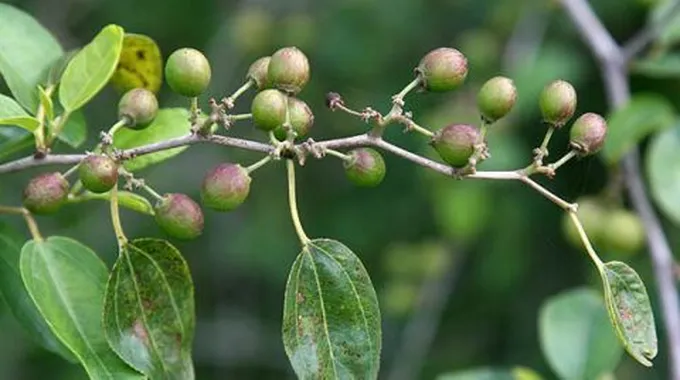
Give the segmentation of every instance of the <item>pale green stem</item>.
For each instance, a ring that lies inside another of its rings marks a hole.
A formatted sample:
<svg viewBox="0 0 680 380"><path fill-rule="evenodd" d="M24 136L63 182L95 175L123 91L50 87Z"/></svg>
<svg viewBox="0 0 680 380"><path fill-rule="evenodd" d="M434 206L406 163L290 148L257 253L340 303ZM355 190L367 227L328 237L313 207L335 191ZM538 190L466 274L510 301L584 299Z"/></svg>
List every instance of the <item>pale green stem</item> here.
<svg viewBox="0 0 680 380"><path fill-rule="evenodd" d="M555 130L556 129L552 126L551 125L548 129L540 146L539 149L541 153L541 159L546 156L548 155L547 152L547 147L552 136Z"/></svg>
<svg viewBox="0 0 680 380"><path fill-rule="evenodd" d="M419 86L421 82L419 77L417 77L406 86L397 94L392 98L396 101L398 100L400 101L411 91Z"/></svg>
<svg viewBox="0 0 680 380"><path fill-rule="evenodd" d="M47 140L48 145L51 145L57 137L63 130L68 120L71 115L71 113L67 111L63 111L65 112L59 117L58 122L52 129L49 137Z"/></svg>
<svg viewBox="0 0 680 380"><path fill-rule="evenodd" d="M240 114L228 115L228 119L231 121L236 121L252 119L252 114L250 113L246 113L248 114Z"/></svg>
<svg viewBox="0 0 680 380"><path fill-rule="evenodd" d="M575 150L571 150L556 162L548 165L549 169L556 170L577 155L577 153Z"/></svg>
<svg viewBox="0 0 680 380"><path fill-rule="evenodd" d="M40 233L36 222L29 210L22 207L18 207L0 206L0 213L22 215L28 227L32 237L35 241L39 242L45 240Z"/></svg>
<svg viewBox="0 0 680 380"><path fill-rule="evenodd" d="M528 177L524 176L520 176L520 180L528 185L543 195L557 205L567 211L572 211L576 209L575 205L568 202L562 199L543 187L539 184Z"/></svg>
<svg viewBox="0 0 680 380"><path fill-rule="evenodd" d="M164 198L151 187L145 184L142 187L146 192L150 194L153 198L159 201L162 201L163 199Z"/></svg>
<svg viewBox="0 0 680 380"><path fill-rule="evenodd" d="M408 128L428 137L433 137L434 133L427 129L413 122L409 122Z"/></svg>
<svg viewBox="0 0 680 380"><path fill-rule="evenodd" d="M332 156L337 157L343 160L343 161L347 161L351 160L351 157L348 155L338 151L332 149L328 149L328 148L324 150L325 153Z"/></svg>
<svg viewBox="0 0 680 380"><path fill-rule="evenodd" d="M602 271L604 264L595 251L575 211L571 210L568 212L572 222L576 228L578 232L580 238L585 247L587 252L594 263L598 269L598 270Z"/></svg>
<svg viewBox="0 0 680 380"><path fill-rule="evenodd" d="M112 188L110 195L110 209L113 227L120 249L127 243L127 239L122 228L119 211L118 198L118 191L117 185Z"/></svg>
<svg viewBox="0 0 680 380"><path fill-rule="evenodd" d="M199 110L198 102L198 98L196 97L192 97L190 101L190 112L192 115L196 114Z"/></svg>
<svg viewBox="0 0 680 380"><path fill-rule="evenodd" d="M291 215L292 220L297 234L302 246L305 247L308 245L311 240L309 238L305 233L301 223L298 211L296 199L295 170L295 164L291 159L286 160L287 170L288 183L289 195L289 203Z"/></svg>
<svg viewBox="0 0 680 380"><path fill-rule="evenodd" d="M79 168L80 164L81 163L78 163L70 168L65 172L61 175L65 178L67 178L75 172Z"/></svg>
<svg viewBox="0 0 680 380"><path fill-rule="evenodd" d="M239 97L249 89L254 83L255 82L251 79L250 79L246 82L231 95L227 98L228 102L231 103L235 102L238 98Z"/></svg>
<svg viewBox="0 0 680 380"><path fill-rule="evenodd" d="M256 170L270 162L272 158L272 157L268 155L263 158L252 164L246 168L247 173L251 173Z"/></svg>

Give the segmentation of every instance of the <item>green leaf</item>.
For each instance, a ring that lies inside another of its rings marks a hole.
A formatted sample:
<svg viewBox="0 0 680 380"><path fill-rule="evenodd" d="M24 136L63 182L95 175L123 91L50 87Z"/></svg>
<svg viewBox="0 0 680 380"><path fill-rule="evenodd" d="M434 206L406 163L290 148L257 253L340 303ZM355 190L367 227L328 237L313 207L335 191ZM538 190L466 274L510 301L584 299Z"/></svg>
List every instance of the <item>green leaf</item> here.
<svg viewBox="0 0 680 380"><path fill-rule="evenodd" d="M135 193L118 190L118 199L119 205L137 212L153 216L155 213L154 209L150 202L144 197ZM104 193L98 193L86 192L76 197L71 201L75 203L92 200L101 200L110 201L110 192Z"/></svg>
<svg viewBox="0 0 680 380"><path fill-rule="evenodd" d="M121 149L127 149L158 142L172 138L186 135L190 132L189 113L185 108L167 108L159 111L154 121L146 128L142 130L134 130L127 128L120 129L114 136L114 147ZM185 150L186 146L180 147L140 156L130 160L126 161L124 165L126 169L133 171L139 170L173 157Z"/></svg>
<svg viewBox="0 0 680 380"><path fill-rule="evenodd" d="M78 148L86 141L87 135L87 124L83 111L74 111L69 117L61 132L56 138L74 148Z"/></svg>
<svg viewBox="0 0 680 380"><path fill-rule="evenodd" d="M511 370L484 368L473 369L451 373L442 374L436 377L436 380L541 380L541 376L534 371L530 369L522 367L517 367Z"/></svg>
<svg viewBox="0 0 680 380"><path fill-rule="evenodd" d="M653 78L665 79L668 78L675 78L680 77L680 54L672 52L659 57L649 58L643 58L632 63L631 70L634 73L644 75Z"/></svg>
<svg viewBox="0 0 680 380"><path fill-rule="evenodd" d="M102 324L104 293L108 273L104 264L94 252L77 241L63 237L51 237L43 241L31 240L25 244L21 251L20 268L22 278L28 292L55 335L70 349L83 365L91 379L144 379L142 375L137 373L129 367L111 350L106 341Z"/></svg>
<svg viewBox="0 0 680 380"><path fill-rule="evenodd" d="M48 325L36 307L23 284L19 268L19 264L21 248L26 239L7 225L0 223L0 292L16 319L32 337L40 345L70 361L75 362L75 358L69 349L53 334Z"/></svg>
<svg viewBox="0 0 680 380"><path fill-rule="evenodd" d="M57 60L57 61L53 63L48 72L47 79L47 86L53 86L59 83L61 79L66 68L70 62L80 50L79 48L68 51Z"/></svg>
<svg viewBox="0 0 680 380"><path fill-rule="evenodd" d="M645 286L637 273L623 262L613 261L604 264L601 272L605 293L605 299L611 322L626 351L635 359L642 364L649 367L653 366L651 361L658 353L656 329L652 310Z"/></svg>
<svg viewBox="0 0 680 380"><path fill-rule="evenodd" d="M22 151L34 146L34 136L23 129L14 127L9 127L7 128L0 128L0 160L3 160L9 157L11 157Z"/></svg>
<svg viewBox="0 0 680 380"><path fill-rule="evenodd" d="M668 17L667 13L673 11L672 9L675 2L673 1L657 1L657 5L649 15L650 16L648 21L649 27L657 29L657 25L662 24L662 28L657 34L656 42L663 46L667 46L672 45L680 41L680 15L676 13L669 21L664 19Z"/></svg>
<svg viewBox="0 0 680 380"><path fill-rule="evenodd" d="M115 25L108 25L87 45L74 56L67 66L62 76L59 91L60 102L66 111L70 112L80 108L98 93L107 83L113 74L117 65L122 47L124 33L122 27Z"/></svg>
<svg viewBox="0 0 680 380"><path fill-rule="evenodd" d="M603 374L613 371L621 359L622 349L610 324L604 302L601 296L593 290L582 288L564 292L550 299L542 306L539 318L539 328L541 345L543 353L554 372L562 379L571 380L599 378Z"/></svg>
<svg viewBox="0 0 680 380"><path fill-rule="evenodd" d="M653 94L643 94L634 96L627 105L611 114L608 119L608 131L602 153L606 161L613 164L619 161L625 154L636 146L638 142L648 135L671 126L675 122L674 108L668 100L661 96Z"/></svg>
<svg viewBox="0 0 680 380"><path fill-rule="evenodd" d="M652 197L661 211L677 225L680 225L680 192L680 160L676 159L680 149L680 123L673 128L659 133L654 136L647 151L646 164L647 173Z"/></svg>
<svg viewBox="0 0 680 380"><path fill-rule="evenodd" d="M379 369L381 345L381 329L380 312L376 294L368 274L358 257L348 248L339 242L327 239L315 239L308 243L296 259L291 269L285 291L283 318L283 338L285 350L297 376L303 379L376 379Z"/></svg>
<svg viewBox="0 0 680 380"><path fill-rule="evenodd" d="M30 15L12 6L5 4L0 4L0 72L18 103L31 112L35 112L38 108L39 98L37 86L45 82L48 70L63 54L63 50L55 38Z"/></svg>
<svg viewBox="0 0 680 380"><path fill-rule="evenodd" d="M195 325L193 285L188 266L178 250L167 241L156 239L138 239L126 244L121 251L112 271L107 287L104 315L104 325L107 338L112 348L128 363L141 372L154 379L194 379L191 351Z"/></svg>
<svg viewBox="0 0 680 380"><path fill-rule="evenodd" d="M54 119L54 107L53 102L51 96L47 94L47 93L43 87L39 85L38 87L40 103L45 111L46 118L50 121Z"/></svg>
<svg viewBox="0 0 680 380"><path fill-rule="evenodd" d="M35 131L39 125L39 121L26 113L26 111L22 109L20 105L11 98L4 95L0 94L0 125L12 125L20 127L30 132ZM0 4L0 11L2 8L2 4Z"/></svg>

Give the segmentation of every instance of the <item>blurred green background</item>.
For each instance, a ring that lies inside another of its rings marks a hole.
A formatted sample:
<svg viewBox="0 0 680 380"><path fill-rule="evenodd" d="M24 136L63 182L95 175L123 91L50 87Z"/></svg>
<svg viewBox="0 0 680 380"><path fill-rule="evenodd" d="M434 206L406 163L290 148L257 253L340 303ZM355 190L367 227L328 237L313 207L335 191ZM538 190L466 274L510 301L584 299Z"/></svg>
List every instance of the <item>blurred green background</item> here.
<svg viewBox="0 0 680 380"><path fill-rule="evenodd" d="M157 40L165 57L176 48L188 46L203 50L212 63L213 79L206 98L226 96L242 84L249 63L281 46L296 45L308 55L312 66L311 83L299 96L311 105L316 117L311 136L317 140L360 133L368 128L363 122L324 107L325 92L341 92L347 105L359 108L369 105L383 112L389 109L390 97L412 79L414 67L426 52L440 46L456 47L469 57L470 70L465 87L451 94L409 94L406 107L420 124L434 130L453 122L477 122L475 92L488 77L501 74L515 79L519 92L519 104L507 120L493 127L489 141L492 156L481 169L513 169L525 165L544 134L536 99L544 84L559 77L573 82L579 93L578 112L606 112L600 75L594 61L555 1L533 0L316 0L185 1L181 0L29 0L9 2L37 17L69 49L87 43L106 23L120 24L127 32L144 33ZM600 289L596 271L583 252L567 244L561 231L562 214L558 208L519 183L453 181L386 153L388 172L384 183L376 189L356 189L346 180L339 160L310 160L298 174L301 217L309 236L338 238L360 255L373 279L382 308L384 332L381 379L431 379L441 372L481 366L532 367L548 379L555 378L540 350L537 322L541 302L560 291L584 284ZM195 283L198 319L194 353L198 379L294 379L280 337L283 292L288 271L299 248L288 212L284 165L279 162L256 171L249 200L235 212L224 214L206 211L205 232L197 241L177 244L190 263ZM0 379L84 379L84 371L35 346L4 307L0 311ZM196 199L203 173L218 162L233 161L249 164L260 158L256 154L202 144L161 165L145 169L141 175L160 192L184 192ZM105 202L69 206L54 217L38 218L43 234L66 235L83 241L111 264L117 251ZM568 164L554 180L539 180L568 200L600 191L607 180L607 170L596 156ZM625 40L645 23L651 0L593 0L593 6L618 40ZM115 120L118 94L109 88L86 107L90 147ZM667 379L664 333L659 323L660 353L651 371L625 357L616 372L618 379ZM39 170L1 176L0 204L19 204L22 186ZM124 229L130 237L163 236L151 218L123 210ZM399 145L431 157L426 139L393 126L385 137ZM658 310L649 261L644 253L624 258L603 254L608 258L624 259L640 273ZM633 90L676 94L680 81L633 78ZM230 134L256 139L266 138L248 122L239 122ZM160 95L161 106L186 105L186 100L172 94L165 84ZM566 150L567 132L560 132L551 143L553 158ZM248 112L252 91L239 101L235 112ZM26 232L22 219L2 215L0 219ZM669 225L669 235L676 235L677 229Z"/></svg>

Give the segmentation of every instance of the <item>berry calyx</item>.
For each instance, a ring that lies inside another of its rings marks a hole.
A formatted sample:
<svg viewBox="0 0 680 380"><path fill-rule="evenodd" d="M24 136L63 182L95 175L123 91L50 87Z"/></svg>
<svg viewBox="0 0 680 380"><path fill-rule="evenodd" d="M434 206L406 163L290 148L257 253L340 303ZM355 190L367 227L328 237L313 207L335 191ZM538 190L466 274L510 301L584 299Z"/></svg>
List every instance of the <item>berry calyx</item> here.
<svg viewBox="0 0 680 380"><path fill-rule="evenodd" d="M224 163L216 166L207 173L204 179L201 190L201 198L204 205L218 211L230 211L236 208L243 203L249 194L251 178L247 170L238 164L228 163Z"/></svg>
<svg viewBox="0 0 680 380"><path fill-rule="evenodd" d="M309 106L303 101L293 97L288 97L289 116L291 125L298 139L307 135L312 127L314 122L314 116ZM277 139L281 141L285 140L287 136L287 132L283 126L279 126L274 130L274 134Z"/></svg>
<svg viewBox="0 0 680 380"><path fill-rule="evenodd" d="M268 69L268 81L273 87L290 94L298 94L310 79L310 68L308 60L305 54L296 47L285 47L275 52L271 57Z"/></svg>
<svg viewBox="0 0 680 380"><path fill-rule="evenodd" d="M125 126L132 129L139 130L146 128L152 123L156 116L159 108L157 99L154 93L146 89L140 88L136 88L125 93L121 98L118 105L118 117L127 121Z"/></svg>
<svg viewBox="0 0 680 380"><path fill-rule="evenodd" d="M268 71L269 63L272 57L266 56L258 59L251 64L248 70L247 74L247 78L252 80L255 84L258 90L262 90L269 87L268 76Z"/></svg>
<svg viewBox="0 0 680 380"><path fill-rule="evenodd" d="M164 232L173 237L180 239L187 240L195 238L202 234L204 223L204 218L202 210L198 204L185 194L173 193L164 195L162 200L158 202L155 208L155 220Z"/></svg>
<svg viewBox="0 0 680 380"><path fill-rule="evenodd" d="M603 230L605 226L606 209L603 207L598 199L594 197L586 196L575 200L578 205L577 216L585 232L589 239L595 246L599 246L602 242ZM581 249L585 249L577 229L568 213L564 213L562 225L563 231L567 240L574 248Z"/></svg>
<svg viewBox="0 0 680 380"><path fill-rule="evenodd" d="M166 80L173 91L181 95L188 97L195 97L199 95L206 89L209 84L211 76L211 68L209 62L203 53L193 48L181 48L173 52L168 58L166 62L165 71Z"/></svg>
<svg viewBox="0 0 680 380"><path fill-rule="evenodd" d="M380 184L384 178L386 173L386 168L384 160L378 151L370 148L360 148L350 151L348 154L350 158L345 162L345 172L348 179L357 186L364 187L374 187Z"/></svg>
<svg viewBox="0 0 680 380"><path fill-rule="evenodd" d="M601 222L603 226L602 239L602 244L605 249L614 253L627 254L637 253L643 246L645 241L645 232L641 221L637 214L625 209L617 209L609 212Z"/></svg>
<svg viewBox="0 0 680 380"><path fill-rule="evenodd" d="M573 115L575 111L577 103L577 97L575 89L570 83L563 80L556 80L547 85L540 94L539 103L543 119L547 123L556 128L562 127Z"/></svg>
<svg viewBox="0 0 680 380"><path fill-rule="evenodd" d="M600 150L604 144L607 131L607 124L603 117L594 113L587 113L580 116L574 123L570 132L570 144L571 148L577 151L580 156L585 156L593 154Z"/></svg>
<svg viewBox="0 0 680 380"><path fill-rule="evenodd" d="M60 172L42 174L30 180L23 192L23 205L31 212L37 214L50 214L59 210L66 201L69 189L69 184Z"/></svg>
<svg viewBox="0 0 680 380"><path fill-rule="evenodd" d="M464 81L467 75L468 70L466 57L458 50L451 48L439 48L431 51L422 58L416 70L422 85L426 90L434 92L443 92L452 90L460 86Z"/></svg>
<svg viewBox="0 0 680 380"><path fill-rule="evenodd" d="M436 131L430 143L444 161L450 165L458 168L466 166L475 150L475 146L478 142L479 138L479 131L473 126L465 124L453 124Z"/></svg>
<svg viewBox="0 0 680 380"><path fill-rule="evenodd" d="M259 128L265 131L271 131L284 124L286 118L287 96L281 92L275 89L267 89L257 94L251 104L251 112L254 123Z"/></svg>
<svg viewBox="0 0 680 380"><path fill-rule="evenodd" d="M498 76L488 80L481 88L478 94L477 101L479 110L482 116L487 123L493 123L507 115L511 111L515 104L517 99L517 90L512 80L506 77Z"/></svg>
<svg viewBox="0 0 680 380"><path fill-rule="evenodd" d="M83 160L79 167L79 178L85 188L94 193L104 193L112 189L116 184L118 180L118 165L114 160L107 156L103 155L90 155Z"/></svg>

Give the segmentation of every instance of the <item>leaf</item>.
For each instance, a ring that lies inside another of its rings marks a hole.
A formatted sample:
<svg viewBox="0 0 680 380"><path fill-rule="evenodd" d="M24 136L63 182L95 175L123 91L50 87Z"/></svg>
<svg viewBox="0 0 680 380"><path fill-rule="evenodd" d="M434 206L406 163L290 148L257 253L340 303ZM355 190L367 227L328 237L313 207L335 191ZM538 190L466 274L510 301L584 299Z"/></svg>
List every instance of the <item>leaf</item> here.
<svg viewBox="0 0 680 380"><path fill-rule="evenodd" d="M522 367L516 367L511 370L484 368L480 368L450 373L442 374L436 377L436 380L541 380L541 376L534 371L530 369Z"/></svg>
<svg viewBox="0 0 680 380"><path fill-rule="evenodd" d="M138 239L125 244L108 280L104 313L104 327L109 344L125 361L141 372L154 379L194 379L191 351L195 325L193 285L188 266L178 250L167 241L156 239Z"/></svg>
<svg viewBox="0 0 680 380"><path fill-rule="evenodd" d="M123 93L135 88L144 88L158 94L162 83L163 75L163 60L159 47L153 39L145 35L139 34L126 34L124 38L122 50L118 66L111 80L112 85L119 91Z"/></svg>
<svg viewBox="0 0 680 380"><path fill-rule="evenodd" d="M137 212L153 216L155 213L154 209L150 202L145 197L128 191L117 190L119 205ZM110 192L104 193L99 193L85 192L85 193L73 199L75 202L79 202L91 200L101 200L110 201Z"/></svg>
<svg viewBox="0 0 680 380"><path fill-rule="evenodd" d="M381 329L380 312L376 294L368 274L358 257L348 248L339 242L327 239L315 239L308 243L296 259L290 272L285 292L283 316L283 340L286 353L298 377L304 379L376 379L379 369L381 345Z"/></svg>
<svg viewBox="0 0 680 380"><path fill-rule="evenodd" d="M649 27L656 29L658 25L662 25L661 29L655 34L659 37L656 38L657 43L663 46L667 46L672 45L680 41L680 15L676 14L671 16L670 20L664 20L668 17L667 12L673 12L674 1L659 1L655 3L658 4L649 14L650 17L648 21Z"/></svg>
<svg viewBox="0 0 680 380"><path fill-rule="evenodd" d="M87 138L87 126L85 117L83 112L78 110L71 113L64 127L61 132L56 138L74 148L77 148L84 144Z"/></svg>
<svg viewBox="0 0 680 380"><path fill-rule="evenodd" d="M121 149L128 149L186 135L190 132L189 113L185 108L167 108L159 111L154 121L146 128L142 130L134 130L127 128L121 129L114 134L114 147ZM184 146L140 156L130 160L126 161L124 165L127 170L136 171L173 157L185 150L188 146Z"/></svg>
<svg viewBox="0 0 680 380"><path fill-rule="evenodd" d="M675 78L680 77L680 54L672 52L659 57L649 58L644 58L633 62L631 66L631 71L634 73L644 75L653 78L665 79L668 78Z"/></svg>
<svg viewBox="0 0 680 380"><path fill-rule="evenodd" d="M70 361L75 362L75 358L71 352L52 332L33 302L22 282L19 266L21 247L26 239L7 225L0 223L0 292L16 319L32 337L40 345Z"/></svg>
<svg viewBox="0 0 680 380"><path fill-rule="evenodd" d="M647 151L646 166L650 190L652 197L661 211L677 225L680 225L680 192L680 160L677 159L677 155L680 150L680 123L673 128L659 133L654 136Z"/></svg>
<svg viewBox="0 0 680 380"><path fill-rule="evenodd" d="M76 48L69 51L60 57L57 61L53 63L48 72L47 79L47 86L53 86L59 83L61 79L66 68L70 62L80 50L80 48Z"/></svg>
<svg viewBox="0 0 680 380"><path fill-rule="evenodd" d="M98 93L106 84L112 76L118 62L123 43L123 29L116 25L108 25L102 29L98 35L72 58L64 71L59 89L59 95L60 101L65 110L69 112L79 109Z"/></svg>
<svg viewBox="0 0 680 380"><path fill-rule="evenodd" d="M7 128L0 128L0 160L3 160L29 148L34 147L34 136L23 129L14 127L9 127Z"/></svg>
<svg viewBox="0 0 680 380"><path fill-rule="evenodd" d="M0 94L0 125L12 125L20 127L30 132L35 131L39 125L39 121L26 113L26 111L22 109L20 105L11 98L4 95ZM2 4L0 4L0 12L2 9Z"/></svg>
<svg viewBox="0 0 680 380"><path fill-rule="evenodd" d="M43 87L39 85L38 88L39 95L39 99L40 103L45 111L45 114L48 120L54 120L54 107L53 102L51 98L47 93Z"/></svg>
<svg viewBox="0 0 680 380"><path fill-rule="evenodd" d="M640 363L649 367L653 366L651 361L658 353L656 329L652 310L645 286L637 273L624 262L612 261L604 264L601 272L605 293L605 299L611 322L619 338L627 352Z"/></svg>
<svg viewBox="0 0 680 380"><path fill-rule="evenodd" d="M108 274L105 265L93 251L75 240L63 237L51 237L43 241L32 240L26 243L21 251L20 266L21 275L28 292L55 335L72 351L84 367L91 379L143 379L142 375L138 374L117 357L107 344L102 326L102 316L105 286Z"/></svg>
<svg viewBox="0 0 680 380"><path fill-rule="evenodd" d="M606 161L610 163L615 163L619 160L629 151L636 146L638 142L648 135L671 126L675 120L673 105L666 99L656 94L643 94L634 96L627 105L611 114L608 119L608 131L602 153Z"/></svg>
<svg viewBox="0 0 680 380"><path fill-rule="evenodd" d="M0 3L0 73L4 78L10 90L18 102L30 112L34 112L38 109L39 99L37 86L45 81L48 69L63 55L63 50L55 38L30 15L10 5Z"/></svg>
<svg viewBox="0 0 680 380"><path fill-rule="evenodd" d="M554 372L562 379L572 380L585 379L595 379L615 369L621 357L622 349L610 325L607 313L602 297L592 289L581 288L564 292L550 299L542 306L539 318L539 328L541 345L543 353Z"/></svg>

